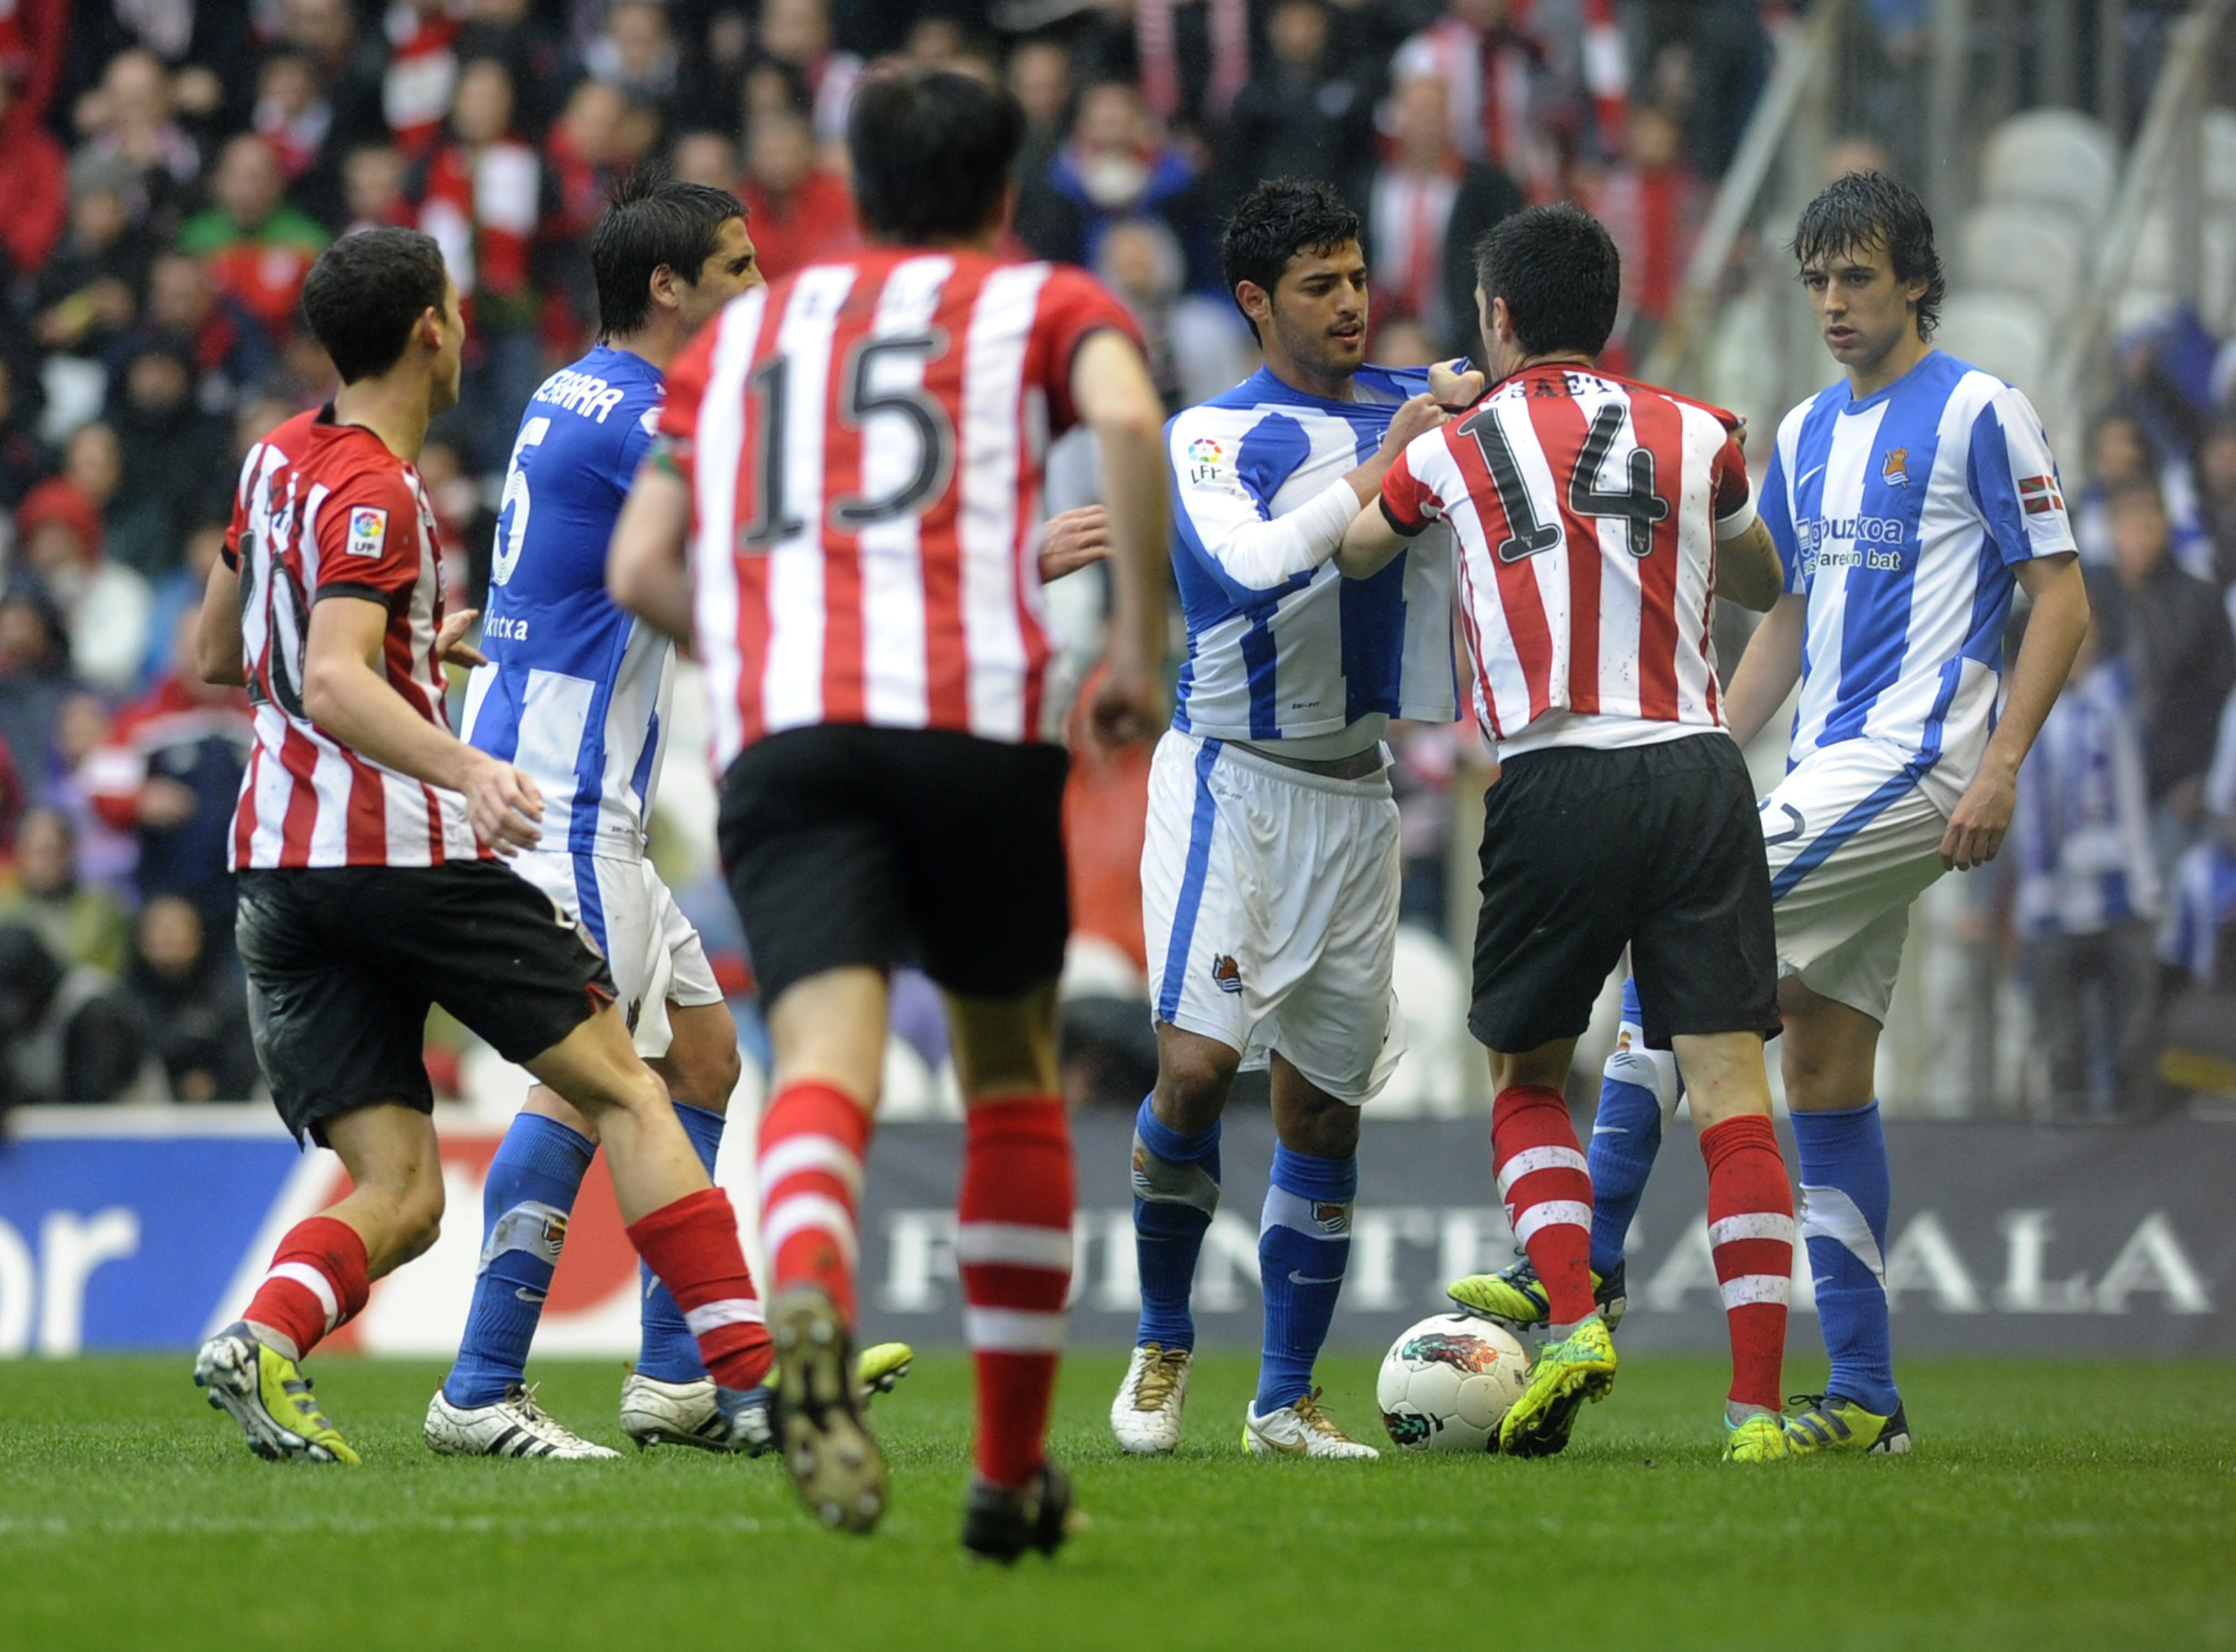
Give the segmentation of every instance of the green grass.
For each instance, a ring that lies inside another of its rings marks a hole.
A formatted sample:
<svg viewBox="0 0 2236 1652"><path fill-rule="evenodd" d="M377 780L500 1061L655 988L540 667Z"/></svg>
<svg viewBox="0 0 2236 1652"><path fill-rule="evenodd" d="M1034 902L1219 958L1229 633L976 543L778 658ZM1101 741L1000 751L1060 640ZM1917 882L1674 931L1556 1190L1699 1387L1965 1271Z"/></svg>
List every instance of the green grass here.
<svg viewBox="0 0 2236 1652"><path fill-rule="evenodd" d="M1102 1419L1121 1367L1112 1356L1078 1356L1069 1365L1056 1433L1095 1524L1057 1559L1005 1571L966 1564L954 1541L970 1424L967 1365L934 1355L879 1410L895 1471L894 1511L873 1540L849 1540L812 1527L775 1465L670 1451L598 1465L434 1459L418 1439L435 1366L333 1360L318 1364L321 1398L368 1464L359 1471L259 1463L190 1387L181 1359L0 1366L0 1648L635 1649L812 1647L869 1652L958 1647L1310 1648L1548 1644L1598 1649L2236 1647L2236 1364L1911 1363L1905 1393L1922 1448L1908 1459L1822 1460L1753 1471L1719 1464L1713 1364L1640 1355L1558 1460L1392 1457L1372 1465L1246 1462L1236 1442L1252 1364L1207 1356L1191 1395L1191 1438L1177 1461L1121 1459ZM555 1413L615 1445L615 1366L545 1364L542 1396ZM1323 1363L1334 1413L1371 1429L1372 1360L1351 1354Z"/></svg>

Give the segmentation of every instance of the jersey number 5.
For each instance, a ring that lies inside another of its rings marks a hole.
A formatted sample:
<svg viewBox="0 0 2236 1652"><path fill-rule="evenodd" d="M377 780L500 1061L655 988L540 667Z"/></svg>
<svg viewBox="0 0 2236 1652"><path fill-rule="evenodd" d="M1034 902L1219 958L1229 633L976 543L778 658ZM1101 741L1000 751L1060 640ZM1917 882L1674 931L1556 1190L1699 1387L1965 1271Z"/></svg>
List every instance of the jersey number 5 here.
<svg viewBox="0 0 2236 1652"><path fill-rule="evenodd" d="M1623 408L1609 404L1595 413L1567 484L1567 509L1575 516L1618 519L1625 523L1627 550L1641 560L1652 552L1654 527L1670 516L1670 503L1656 493L1654 456L1645 448L1633 445L1624 457L1624 485L1618 490L1602 490L1601 480L1626 419ZM1494 405L1483 407L1458 427L1475 440L1492 481L1510 532L1495 549L1500 562L1516 563L1556 548L1564 537L1560 523L1540 521L1535 500Z"/></svg>
<svg viewBox="0 0 2236 1652"><path fill-rule="evenodd" d="M862 491L838 498L829 508L831 527L853 535L879 523L920 514L944 493L952 475L957 443L951 420L941 403L922 385L925 366L945 354L950 341L944 330L865 339L848 353L838 416L847 428L860 432ZM806 523L786 506L786 457L790 440L807 434L791 426L790 360L779 352L755 370L747 382L753 421L754 510L740 538L748 550L767 550L802 532ZM896 441L895 420L914 438L913 442ZM806 410L819 421L820 410Z"/></svg>
<svg viewBox="0 0 2236 1652"><path fill-rule="evenodd" d="M525 467L528 451L540 444L549 432L551 418L540 415L526 421L519 432L509 462L496 530L490 576L493 585L508 584L518 563L530 517L531 503Z"/></svg>

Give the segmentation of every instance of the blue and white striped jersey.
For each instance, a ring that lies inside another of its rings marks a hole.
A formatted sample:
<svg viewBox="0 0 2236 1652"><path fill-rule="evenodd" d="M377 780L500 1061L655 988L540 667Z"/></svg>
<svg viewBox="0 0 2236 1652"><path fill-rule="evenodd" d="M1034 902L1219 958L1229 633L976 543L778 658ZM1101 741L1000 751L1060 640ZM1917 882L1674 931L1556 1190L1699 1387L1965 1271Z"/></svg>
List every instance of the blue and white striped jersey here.
<svg viewBox="0 0 2236 1652"><path fill-rule="evenodd" d="M527 408L508 468L480 648L490 661L471 673L463 727L468 742L528 772L543 793L543 848L634 858L641 854L665 741L675 651L667 637L613 604L606 591L607 550L615 520L655 426L663 396L663 376L641 357L602 345L543 384Z"/></svg>
<svg viewBox="0 0 2236 1652"><path fill-rule="evenodd" d="M1355 401L1326 401L1292 389L1263 368L1230 392L1171 418L1166 431L1174 499L1174 569L1186 616L1189 650L1175 694L1174 727L1207 737L1259 741L1332 734L1371 714L1444 723L1457 717L1451 607L1454 562L1446 528L1440 524L1369 581L1345 581L1332 561L1268 583L1256 582L1239 554L1238 537L1308 503L1376 451L1398 405L1426 389L1426 372L1365 367L1354 375Z"/></svg>
<svg viewBox="0 0 2236 1652"><path fill-rule="evenodd" d="M2038 417L2020 391L1936 349L1893 385L1858 402L1843 380L1794 408L1782 421L1760 497L1760 511L1785 564L1787 591L1808 596L1801 694L1789 751L1793 762L1812 750L1859 738L1885 742L1917 780L1930 776L1950 806L1976 773L2000 707L2002 644L2020 562L2075 550L2055 466Z"/></svg>
<svg viewBox="0 0 2236 1652"><path fill-rule="evenodd" d="M2177 863L2173 875L2170 906L2160 931L2159 953L2162 962L2183 969L2198 984L2213 985L2218 983L2222 956L2221 937L2236 925L2236 848L2210 839L2190 847Z"/></svg>
<svg viewBox="0 0 2236 1652"><path fill-rule="evenodd" d="M2028 938L2097 934L2117 924L2156 917L2160 908L2160 883L2152 839L2141 745L2124 662L2103 661L2070 683L2052 709L2022 768L2015 834L2018 859L2017 918Z"/></svg>

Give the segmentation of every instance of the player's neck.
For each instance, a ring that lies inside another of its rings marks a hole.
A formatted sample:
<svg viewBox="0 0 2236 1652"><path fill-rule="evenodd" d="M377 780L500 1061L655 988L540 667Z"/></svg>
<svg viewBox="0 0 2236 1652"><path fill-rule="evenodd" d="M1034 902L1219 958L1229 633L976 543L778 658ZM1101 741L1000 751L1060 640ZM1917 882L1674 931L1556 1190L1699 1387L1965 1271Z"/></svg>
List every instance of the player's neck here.
<svg viewBox="0 0 2236 1652"><path fill-rule="evenodd" d="M611 334L602 341L608 348L634 354L663 374L688 339L676 329L654 324L633 332Z"/></svg>
<svg viewBox="0 0 2236 1652"><path fill-rule="evenodd" d="M1286 354L1270 350L1266 352L1266 365L1271 374L1286 387L1319 399L1347 403L1356 398L1351 374L1328 375L1313 372Z"/></svg>
<svg viewBox="0 0 2236 1652"><path fill-rule="evenodd" d="M1884 355L1873 362L1856 364L1847 368L1852 399L1860 401L1875 395L1905 376L1930 352L1930 346L1911 326Z"/></svg>
<svg viewBox="0 0 2236 1652"><path fill-rule="evenodd" d="M423 448L431 416L429 385L424 373L400 371L340 386L333 398L335 422L360 426L373 432L391 451L408 464L415 464Z"/></svg>

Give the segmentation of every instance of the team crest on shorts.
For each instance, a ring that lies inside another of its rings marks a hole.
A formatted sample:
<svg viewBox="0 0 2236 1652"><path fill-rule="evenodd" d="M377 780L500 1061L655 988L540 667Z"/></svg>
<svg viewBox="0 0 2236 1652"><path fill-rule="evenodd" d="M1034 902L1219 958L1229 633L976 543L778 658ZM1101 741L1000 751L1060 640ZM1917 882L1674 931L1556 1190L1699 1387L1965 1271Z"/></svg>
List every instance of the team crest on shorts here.
<svg viewBox="0 0 2236 1652"><path fill-rule="evenodd" d="M1890 485L1899 485L1906 488L1910 483L1907 467L1908 451L1906 447L1897 446L1889 451L1884 462L1882 474L1884 482Z"/></svg>
<svg viewBox="0 0 2236 1652"><path fill-rule="evenodd" d="M1242 980L1238 964L1231 955L1220 954L1213 957L1210 968L1213 978L1221 991L1232 994L1240 994L1242 990Z"/></svg>

